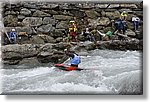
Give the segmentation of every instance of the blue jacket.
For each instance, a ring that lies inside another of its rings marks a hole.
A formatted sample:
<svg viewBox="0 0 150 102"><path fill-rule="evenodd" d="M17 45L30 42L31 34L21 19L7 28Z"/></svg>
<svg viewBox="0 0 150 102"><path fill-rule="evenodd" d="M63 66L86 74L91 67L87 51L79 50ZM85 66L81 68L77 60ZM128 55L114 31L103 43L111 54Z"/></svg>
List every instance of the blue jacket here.
<svg viewBox="0 0 150 102"><path fill-rule="evenodd" d="M10 32L9 35L10 39L13 38L11 39L15 38L16 40L16 34L17 36L16 32Z"/></svg>
<svg viewBox="0 0 150 102"><path fill-rule="evenodd" d="M78 55L74 54L74 58L71 58L70 64L77 65L80 63L80 57Z"/></svg>

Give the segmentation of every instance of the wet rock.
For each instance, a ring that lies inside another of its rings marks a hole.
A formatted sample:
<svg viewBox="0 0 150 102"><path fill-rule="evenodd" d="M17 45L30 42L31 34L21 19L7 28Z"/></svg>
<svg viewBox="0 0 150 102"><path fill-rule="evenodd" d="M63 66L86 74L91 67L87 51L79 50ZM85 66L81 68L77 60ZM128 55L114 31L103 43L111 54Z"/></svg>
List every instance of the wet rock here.
<svg viewBox="0 0 150 102"><path fill-rule="evenodd" d="M18 60L23 58L36 56L38 53L39 46L38 45L26 44L22 45L14 44L16 45L12 45L2 46L2 54L3 52L2 59L5 60Z"/></svg>
<svg viewBox="0 0 150 102"><path fill-rule="evenodd" d="M42 33L48 33L52 31L52 24L46 24L48 25L43 25L38 28L37 31L37 32Z"/></svg>
<svg viewBox="0 0 150 102"><path fill-rule="evenodd" d="M38 10L32 14L34 15L32 16L37 17L47 17L51 16L51 15L42 11Z"/></svg>
<svg viewBox="0 0 150 102"><path fill-rule="evenodd" d="M50 17L44 17L43 20L43 24L50 24L55 25L56 23L55 19L53 19Z"/></svg>
<svg viewBox="0 0 150 102"><path fill-rule="evenodd" d="M38 26L42 25L43 21L42 23L42 18L34 17L26 17L23 21L24 25L27 26Z"/></svg>
<svg viewBox="0 0 150 102"><path fill-rule="evenodd" d="M23 8L22 10L21 8L20 14L26 16L27 16L31 15L31 11L29 9L25 8Z"/></svg>

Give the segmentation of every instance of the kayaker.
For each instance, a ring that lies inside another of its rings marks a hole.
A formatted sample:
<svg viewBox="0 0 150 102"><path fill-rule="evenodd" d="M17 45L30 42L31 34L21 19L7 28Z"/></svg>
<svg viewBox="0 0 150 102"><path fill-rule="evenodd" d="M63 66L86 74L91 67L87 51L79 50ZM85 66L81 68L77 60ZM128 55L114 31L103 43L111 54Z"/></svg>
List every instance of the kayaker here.
<svg viewBox="0 0 150 102"><path fill-rule="evenodd" d="M78 66L80 63L81 62L80 57L79 55L74 52L76 51L70 51L72 50L65 49L64 51L66 55L70 57L70 66L73 67L78 67Z"/></svg>

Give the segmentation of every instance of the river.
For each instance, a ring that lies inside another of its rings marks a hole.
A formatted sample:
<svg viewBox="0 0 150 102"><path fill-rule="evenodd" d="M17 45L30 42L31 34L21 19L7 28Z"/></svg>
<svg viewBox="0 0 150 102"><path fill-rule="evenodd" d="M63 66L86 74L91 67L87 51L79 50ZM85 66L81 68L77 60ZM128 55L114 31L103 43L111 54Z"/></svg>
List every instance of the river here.
<svg viewBox="0 0 150 102"><path fill-rule="evenodd" d="M7 66L10 69L4 69L0 69L2 82L2 90L3 94L142 94L143 90L141 89L143 89L142 84L143 86L142 77L142 52L136 51L122 51L102 50L93 50L84 55L82 51L82 54L81 59L82 63L78 66L81 68L89 69L90 70L76 71L63 71L58 69L54 67L50 67L46 66L42 67L36 67L32 68L29 66L27 66L31 68L23 69L23 66L15 66L19 68L12 69L11 70L12 66Z"/></svg>

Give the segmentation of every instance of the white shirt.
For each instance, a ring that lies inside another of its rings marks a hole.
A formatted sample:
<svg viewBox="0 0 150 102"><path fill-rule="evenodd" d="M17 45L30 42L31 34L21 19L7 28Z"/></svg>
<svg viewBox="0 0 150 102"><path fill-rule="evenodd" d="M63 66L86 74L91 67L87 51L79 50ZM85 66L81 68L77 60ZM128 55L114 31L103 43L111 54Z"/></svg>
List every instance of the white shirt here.
<svg viewBox="0 0 150 102"><path fill-rule="evenodd" d="M138 17L132 17L132 21L140 21L140 18Z"/></svg>

